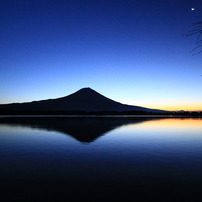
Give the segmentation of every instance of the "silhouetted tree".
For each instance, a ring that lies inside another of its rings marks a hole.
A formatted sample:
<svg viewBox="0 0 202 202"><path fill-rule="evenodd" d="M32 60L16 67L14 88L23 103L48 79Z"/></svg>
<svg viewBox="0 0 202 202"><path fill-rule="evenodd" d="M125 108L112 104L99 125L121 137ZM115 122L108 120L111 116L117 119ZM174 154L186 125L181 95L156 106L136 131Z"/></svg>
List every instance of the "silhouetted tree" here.
<svg viewBox="0 0 202 202"><path fill-rule="evenodd" d="M185 33L185 37L195 36L196 38L195 45L196 45L194 49L191 51L195 54L194 55L201 53L202 52L201 48L202 50L202 21L198 21L200 22L195 23L192 25L193 27L192 31L191 29L186 35Z"/></svg>

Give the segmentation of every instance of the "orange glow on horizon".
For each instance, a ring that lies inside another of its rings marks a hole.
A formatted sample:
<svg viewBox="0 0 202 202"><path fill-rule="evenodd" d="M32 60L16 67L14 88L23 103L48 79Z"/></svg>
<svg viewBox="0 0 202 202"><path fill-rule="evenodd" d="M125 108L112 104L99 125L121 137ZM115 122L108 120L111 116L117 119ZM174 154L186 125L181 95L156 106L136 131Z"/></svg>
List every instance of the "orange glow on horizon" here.
<svg viewBox="0 0 202 202"><path fill-rule="evenodd" d="M147 104L143 105L138 105L141 106L153 109L157 109L171 111L182 111L180 110L189 111L202 111L202 102L200 103L190 103L184 104L186 103L173 105L165 104L157 104L145 105Z"/></svg>

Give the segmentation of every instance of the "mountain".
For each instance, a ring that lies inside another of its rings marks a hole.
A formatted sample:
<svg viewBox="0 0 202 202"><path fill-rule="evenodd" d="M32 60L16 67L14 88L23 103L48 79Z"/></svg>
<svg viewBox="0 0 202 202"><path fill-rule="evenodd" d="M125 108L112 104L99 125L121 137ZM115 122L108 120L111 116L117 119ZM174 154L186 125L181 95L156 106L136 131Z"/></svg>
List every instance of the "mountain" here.
<svg viewBox="0 0 202 202"><path fill-rule="evenodd" d="M133 111L152 112L156 113L163 112L165 112L164 111L153 109L146 108L142 107L123 104L110 99L102 95L94 90L90 88L82 88L76 92L67 96L59 98L37 101L23 103L3 104L0 105L0 111L4 110L23 111L33 111L31 112L38 111L82 111L91 112L112 111L116 111L120 112L123 111Z"/></svg>

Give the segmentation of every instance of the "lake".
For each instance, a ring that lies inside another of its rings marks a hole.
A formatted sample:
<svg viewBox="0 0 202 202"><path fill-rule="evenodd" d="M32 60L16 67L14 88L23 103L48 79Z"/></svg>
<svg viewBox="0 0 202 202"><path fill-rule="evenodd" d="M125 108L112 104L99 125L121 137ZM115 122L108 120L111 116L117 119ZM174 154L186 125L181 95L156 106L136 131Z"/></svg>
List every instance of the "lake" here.
<svg viewBox="0 0 202 202"><path fill-rule="evenodd" d="M202 119L198 118L183 118L139 117L122 116L118 117L64 117L0 117L0 174L1 196L7 199L3 201L17 200L22 201L40 200L47 201L91 201L115 201L119 200L126 201L139 201L144 199L158 201L202 201L201 191L202 187Z"/></svg>

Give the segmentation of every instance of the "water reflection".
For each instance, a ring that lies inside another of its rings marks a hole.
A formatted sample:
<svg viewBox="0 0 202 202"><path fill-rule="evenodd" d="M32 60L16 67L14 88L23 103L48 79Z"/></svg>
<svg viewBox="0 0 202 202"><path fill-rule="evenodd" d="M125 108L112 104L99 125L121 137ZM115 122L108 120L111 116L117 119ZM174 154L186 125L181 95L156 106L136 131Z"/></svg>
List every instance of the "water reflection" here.
<svg viewBox="0 0 202 202"><path fill-rule="evenodd" d="M53 201L94 201L149 201L152 199L155 201L202 201L201 193L202 181L202 119L160 119L121 117L111 118L107 117L99 118L67 118L61 117L55 118L51 117L41 118L24 118L0 118L0 178L1 194L5 196L13 201L31 201L31 199L37 201ZM80 141L87 143L91 142L91 144L80 144Z"/></svg>
<svg viewBox="0 0 202 202"><path fill-rule="evenodd" d="M124 125L133 124L138 124L147 121L154 120L158 119L144 118L137 118L127 117L123 118L119 117L92 117L94 118L86 117L78 117L74 118L66 117L25 117L27 118L19 117L10 117L8 118L0 118L0 126L4 125L11 126L17 126L33 128L41 129L49 131L56 131L65 134L70 135L74 138L81 142L89 143L92 142L101 136L114 129L120 127Z"/></svg>

